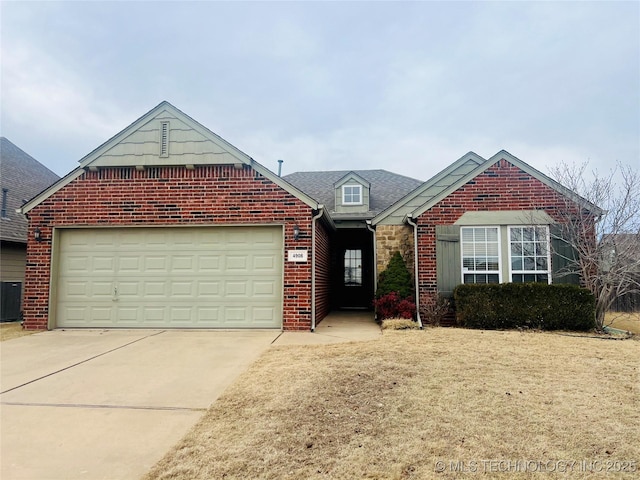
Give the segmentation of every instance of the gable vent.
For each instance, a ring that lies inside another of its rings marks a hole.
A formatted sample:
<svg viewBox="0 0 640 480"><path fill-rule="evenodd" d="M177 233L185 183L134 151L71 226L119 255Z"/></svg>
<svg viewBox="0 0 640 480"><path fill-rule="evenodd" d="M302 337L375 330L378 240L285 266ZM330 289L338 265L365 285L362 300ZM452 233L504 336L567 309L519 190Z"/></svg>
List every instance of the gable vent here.
<svg viewBox="0 0 640 480"><path fill-rule="evenodd" d="M169 157L169 121L163 121L160 125L160 157Z"/></svg>

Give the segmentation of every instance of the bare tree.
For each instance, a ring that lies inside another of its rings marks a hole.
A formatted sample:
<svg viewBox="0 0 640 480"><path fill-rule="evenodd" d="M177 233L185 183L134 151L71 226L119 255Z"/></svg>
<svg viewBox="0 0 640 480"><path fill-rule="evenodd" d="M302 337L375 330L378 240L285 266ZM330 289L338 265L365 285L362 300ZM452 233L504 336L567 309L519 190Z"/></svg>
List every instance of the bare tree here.
<svg viewBox="0 0 640 480"><path fill-rule="evenodd" d="M594 171L588 176L587 164L573 165L562 163L553 168L551 172L556 181L580 197L568 195L565 208L558 212L560 220L555 233L570 247L563 252L566 263L564 274L579 273L584 286L594 294L596 301L596 329L601 330L606 326L605 315L617 298L626 295L640 294L640 173L629 166L618 165L606 176Z"/></svg>

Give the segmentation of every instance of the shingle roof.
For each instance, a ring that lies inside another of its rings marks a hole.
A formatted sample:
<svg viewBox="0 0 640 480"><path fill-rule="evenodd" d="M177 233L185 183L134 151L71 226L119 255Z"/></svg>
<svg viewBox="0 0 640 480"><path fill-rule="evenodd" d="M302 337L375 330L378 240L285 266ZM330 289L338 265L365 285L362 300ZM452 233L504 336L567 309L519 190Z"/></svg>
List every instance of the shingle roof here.
<svg viewBox="0 0 640 480"><path fill-rule="evenodd" d="M1 220L0 227L0 239L21 243L26 243L27 237L27 220L24 215L16 213L16 209L21 207L25 201L30 199L59 179L59 176L47 168L4 137L0 137L0 181L2 190L7 189L6 217L0 215Z"/></svg>
<svg viewBox="0 0 640 480"><path fill-rule="evenodd" d="M357 214L358 217L371 218L385 209L411 191L420 186L423 182L416 179L392 173L381 169L375 170L352 170L332 171L296 172L282 177L287 181L320 203L324 205L334 218L349 217L354 217L354 214L335 214L335 195L334 184L351 172L355 173L370 183L370 211L365 214Z"/></svg>

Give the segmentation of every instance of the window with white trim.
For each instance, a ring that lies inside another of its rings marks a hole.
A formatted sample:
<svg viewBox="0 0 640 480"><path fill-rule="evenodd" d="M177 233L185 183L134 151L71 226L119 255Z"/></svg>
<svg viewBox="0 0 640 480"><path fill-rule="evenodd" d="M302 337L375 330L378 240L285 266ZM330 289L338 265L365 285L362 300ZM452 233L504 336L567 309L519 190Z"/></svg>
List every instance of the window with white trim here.
<svg viewBox="0 0 640 480"><path fill-rule="evenodd" d="M500 268L500 236L499 227L461 227L461 242L462 264L463 283L500 283L501 279Z"/></svg>
<svg viewBox="0 0 640 480"><path fill-rule="evenodd" d="M362 185L343 185L342 188L342 195L343 205L361 205L363 200L362 199Z"/></svg>
<svg viewBox="0 0 640 480"><path fill-rule="evenodd" d="M516 283L530 282L547 283L551 283L549 236L549 231L547 226L509 226L509 251L510 281Z"/></svg>
<svg viewBox="0 0 640 480"><path fill-rule="evenodd" d="M358 249L346 249L344 256L344 282L345 286L362 286L362 250Z"/></svg>

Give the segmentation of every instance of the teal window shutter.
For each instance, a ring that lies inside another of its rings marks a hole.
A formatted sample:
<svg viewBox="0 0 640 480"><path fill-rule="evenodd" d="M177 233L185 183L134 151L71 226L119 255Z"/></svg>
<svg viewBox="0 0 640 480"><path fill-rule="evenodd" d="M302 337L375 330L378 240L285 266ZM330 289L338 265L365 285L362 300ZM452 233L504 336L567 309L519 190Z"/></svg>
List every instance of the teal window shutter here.
<svg viewBox="0 0 640 480"><path fill-rule="evenodd" d="M438 293L446 297L452 297L454 288L461 283L461 263L460 240L460 227L456 225L436 225L436 257L437 285Z"/></svg>
<svg viewBox="0 0 640 480"><path fill-rule="evenodd" d="M580 277L577 264L578 256L578 252L564 239L562 225L550 225L551 246L552 252L551 256L552 268L552 283L557 284L571 284L580 285Z"/></svg>

